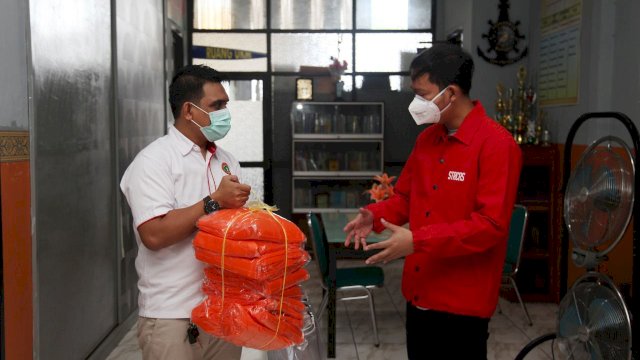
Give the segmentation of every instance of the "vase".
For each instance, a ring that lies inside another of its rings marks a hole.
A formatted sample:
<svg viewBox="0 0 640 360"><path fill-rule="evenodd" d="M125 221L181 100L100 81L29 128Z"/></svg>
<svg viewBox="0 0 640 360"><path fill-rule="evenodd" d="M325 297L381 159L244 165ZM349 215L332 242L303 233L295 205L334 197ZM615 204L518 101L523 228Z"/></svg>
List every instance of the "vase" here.
<svg viewBox="0 0 640 360"><path fill-rule="evenodd" d="M339 101L343 100L343 98L344 82L341 80L339 80L335 82L335 101Z"/></svg>

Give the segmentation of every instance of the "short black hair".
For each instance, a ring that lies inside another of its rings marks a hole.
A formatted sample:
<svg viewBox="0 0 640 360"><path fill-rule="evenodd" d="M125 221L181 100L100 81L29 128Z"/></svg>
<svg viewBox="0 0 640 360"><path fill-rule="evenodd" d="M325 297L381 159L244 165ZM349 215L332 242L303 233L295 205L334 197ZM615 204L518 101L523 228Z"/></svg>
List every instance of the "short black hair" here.
<svg viewBox="0 0 640 360"><path fill-rule="evenodd" d="M196 102L200 100L204 94L203 87L206 82L220 83L226 80L223 74L210 67L203 65L187 65L176 72L169 87L169 101L174 118L175 119L179 118L181 106L186 102Z"/></svg>
<svg viewBox="0 0 640 360"><path fill-rule="evenodd" d="M465 95L468 95L471 87L474 68L474 64L471 55L458 46L451 44L435 44L432 47L422 51L414 58L410 66L412 80L416 79L424 74L429 74L429 81L437 85L441 89L449 85L454 84L459 86Z"/></svg>

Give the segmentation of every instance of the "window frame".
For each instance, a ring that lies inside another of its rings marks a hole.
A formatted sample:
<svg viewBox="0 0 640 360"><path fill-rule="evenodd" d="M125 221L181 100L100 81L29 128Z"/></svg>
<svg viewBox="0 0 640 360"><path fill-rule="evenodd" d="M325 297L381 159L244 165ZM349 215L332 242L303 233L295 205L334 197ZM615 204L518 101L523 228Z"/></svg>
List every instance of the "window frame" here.
<svg viewBox="0 0 640 360"><path fill-rule="evenodd" d="M433 43L436 37L436 0L431 0L431 28L394 30L386 29L357 29L357 0L352 0L352 29L272 29L271 18L272 0L265 0L265 29L198 29L194 28L194 0L187 0L187 20L188 34L187 39L188 63L193 64L192 50L194 33L253 33L266 35L267 68L265 72L225 72L226 77L230 80L263 80L263 162L240 162L241 167L262 167L264 171L264 202L273 203L273 192L266 190L273 187L272 170L274 165L271 159L273 151L273 118L274 100L272 84L272 78L279 76L313 77L319 75L311 73L291 71L272 71L272 34L314 34L339 33L352 35L351 71L342 75L351 77L353 86L351 93L352 101L359 101L358 95L359 91L355 85L357 76L372 77L372 76L387 77L394 75L409 76L409 71L383 72L359 72L356 66L357 60L356 56L357 34L394 33L431 33ZM383 166L398 166L398 163L385 161Z"/></svg>

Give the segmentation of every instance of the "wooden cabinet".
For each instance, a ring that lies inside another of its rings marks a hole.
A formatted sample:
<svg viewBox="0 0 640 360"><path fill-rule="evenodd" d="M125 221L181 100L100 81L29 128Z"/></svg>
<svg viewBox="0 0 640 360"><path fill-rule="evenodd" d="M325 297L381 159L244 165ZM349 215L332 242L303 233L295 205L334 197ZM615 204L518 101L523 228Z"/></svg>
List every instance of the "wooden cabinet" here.
<svg viewBox="0 0 640 360"><path fill-rule="evenodd" d="M523 165L519 184L517 202L527 207L528 211L528 220L523 247L519 271L516 277L518 287L525 301L540 302L559 302L560 298L559 290L560 282L560 258L563 200L560 193L561 189L561 151L555 144L547 147L522 145Z"/></svg>

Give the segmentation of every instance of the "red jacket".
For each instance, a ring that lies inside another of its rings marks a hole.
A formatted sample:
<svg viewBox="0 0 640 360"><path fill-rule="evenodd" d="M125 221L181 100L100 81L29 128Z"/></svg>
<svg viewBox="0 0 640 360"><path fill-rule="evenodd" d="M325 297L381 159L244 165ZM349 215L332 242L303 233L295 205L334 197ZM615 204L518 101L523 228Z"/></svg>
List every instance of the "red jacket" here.
<svg viewBox="0 0 640 360"><path fill-rule="evenodd" d="M402 289L404 297L415 306L457 314L487 318L491 317L497 304L511 215L515 199L522 162L520 149L509 132L487 116L480 102L474 102L474 107L455 134L450 137L443 125L437 124L425 129L419 136L395 187L395 195L385 201L368 205L375 217L374 230L379 233L383 228L380 218L399 225L409 222L414 242L414 253L406 257L403 274Z"/></svg>

